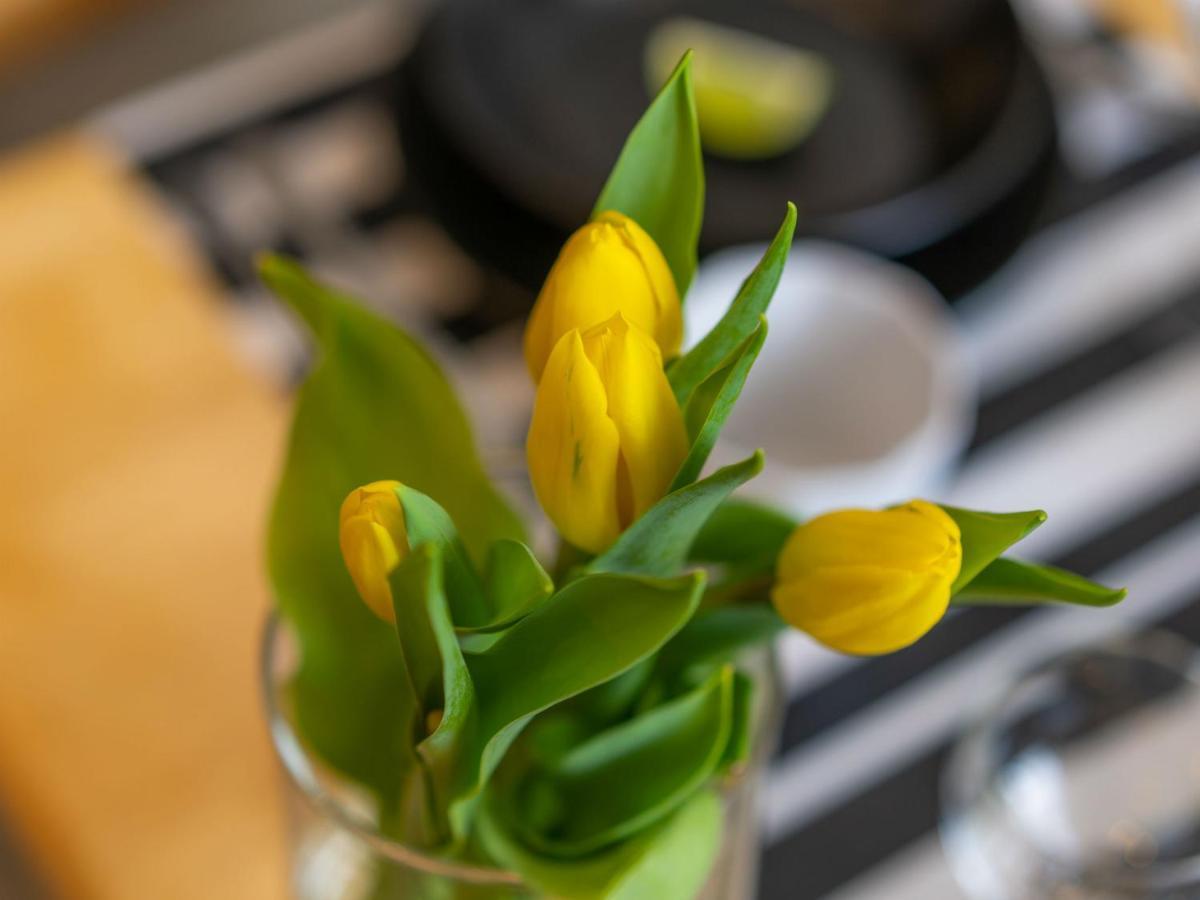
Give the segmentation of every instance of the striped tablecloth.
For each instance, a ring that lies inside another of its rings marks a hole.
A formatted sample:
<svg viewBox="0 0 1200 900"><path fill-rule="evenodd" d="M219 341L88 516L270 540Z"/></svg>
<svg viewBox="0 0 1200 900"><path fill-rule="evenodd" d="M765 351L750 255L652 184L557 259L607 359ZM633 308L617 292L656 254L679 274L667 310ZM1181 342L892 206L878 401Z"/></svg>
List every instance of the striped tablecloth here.
<svg viewBox="0 0 1200 900"><path fill-rule="evenodd" d="M916 646L890 657L861 661L837 657L798 637L784 643L784 663L790 698L780 752L770 772L764 812L766 837L760 895L763 900L953 900L962 896L943 857L937 836L939 780L950 745L992 690L1030 663L1067 647L1134 627L1162 626L1200 641L1200 163L1192 160L1042 232L1005 270L960 306L972 359L977 363L983 396L977 434L945 500L966 506L1001 509L1046 508L1050 521L1021 547L1023 553L1131 589L1126 604L1102 614L1068 609L959 611Z"/></svg>

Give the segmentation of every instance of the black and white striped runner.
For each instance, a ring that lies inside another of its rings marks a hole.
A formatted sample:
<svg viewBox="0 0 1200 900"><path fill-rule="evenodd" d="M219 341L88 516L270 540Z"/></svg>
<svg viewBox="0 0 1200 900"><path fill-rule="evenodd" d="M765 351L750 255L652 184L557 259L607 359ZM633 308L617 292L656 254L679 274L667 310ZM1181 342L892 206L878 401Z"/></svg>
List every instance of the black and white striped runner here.
<svg viewBox="0 0 1200 900"><path fill-rule="evenodd" d="M917 645L891 657L865 661L841 659L793 636L784 642L783 658L790 696L780 753L769 775L764 812L767 841L760 888L762 900L919 900L960 898L937 843L938 782L949 745L989 691L1031 663L1071 645L1138 626L1162 625L1200 642L1200 165L1193 160L1047 230L963 308L964 327L984 392L976 437L945 499L962 505L1000 509L1047 508L1051 519L1021 550L1028 556L1068 567L1132 590L1124 606L1102 613L1069 609L961 611Z"/></svg>

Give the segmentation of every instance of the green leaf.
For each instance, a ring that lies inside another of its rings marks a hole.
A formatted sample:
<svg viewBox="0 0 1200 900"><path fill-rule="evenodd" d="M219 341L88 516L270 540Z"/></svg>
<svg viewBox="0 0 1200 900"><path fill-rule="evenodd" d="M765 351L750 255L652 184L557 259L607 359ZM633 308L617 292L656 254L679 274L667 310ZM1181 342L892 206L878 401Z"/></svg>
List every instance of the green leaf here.
<svg viewBox="0 0 1200 900"><path fill-rule="evenodd" d="M690 350L670 365L668 376L680 406L685 408L692 393L707 378L742 344L754 333L767 309L779 283L794 236L797 214L794 204L788 203L784 221L760 262L742 285L726 313L714 328Z"/></svg>
<svg viewBox="0 0 1200 900"><path fill-rule="evenodd" d="M302 659L292 687L299 731L316 752L333 767L384 797L394 796L414 759L405 669L393 628L373 615L360 599L341 560L338 539L339 506L353 488L376 480L397 479L436 498L454 518L468 548L480 559L490 541L501 537L522 538L521 524L491 485L477 459L467 421L445 377L425 351L402 332L343 297L316 283L298 265L277 257L265 257L259 265L264 280L307 322L317 341L318 361L299 392L284 468L272 510L268 540L269 571L281 613L297 635Z"/></svg>
<svg viewBox="0 0 1200 900"><path fill-rule="evenodd" d="M750 370L762 347L767 335L767 323L764 317L759 326L723 365L706 378L692 394L684 410L684 416L691 444L690 450L672 484L671 491L692 484L699 476L736 401L740 394Z"/></svg>
<svg viewBox="0 0 1200 900"><path fill-rule="evenodd" d="M402 483L397 491L405 515L405 526L410 548L414 550L425 545L436 545L440 550L445 572L446 589L453 622L461 627L476 627L485 623L490 619L489 609L480 580L460 538L456 526L444 509L433 499L408 485Z"/></svg>
<svg viewBox="0 0 1200 900"><path fill-rule="evenodd" d="M692 617L703 591L704 577L700 572L680 578L665 580L614 574L586 575L571 583L506 631L487 650L465 657L479 705L479 724L469 757L459 762L460 777L456 805L461 808L474 803L483 786L521 730L534 715L619 675L656 651Z"/></svg>
<svg viewBox="0 0 1200 900"><path fill-rule="evenodd" d="M485 588L493 613L493 622L486 630L498 630L507 627L531 611L553 593L554 583L526 544L506 539L495 542L490 548L484 577Z"/></svg>
<svg viewBox="0 0 1200 900"><path fill-rule="evenodd" d="M634 574L669 576L681 570L696 536L710 515L737 488L762 471L763 453L757 450L752 456L740 462L720 469L705 479L672 492L652 507L628 528L612 546L588 565L591 572L624 572Z"/></svg>
<svg viewBox="0 0 1200 900"><path fill-rule="evenodd" d="M754 723L753 719L755 702L756 686L754 679L739 671L734 673L733 696L733 706L729 738L718 768L718 773L728 771L742 765L749 760L753 752Z"/></svg>
<svg viewBox="0 0 1200 900"><path fill-rule="evenodd" d="M690 67L691 53L685 55L665 85L632 130L595 206L593 218L606 210L616 210L634 219L658 244L671 270L681 298L689 288L697 263L697 247L704 209L704 177Z"/></svg>
<svg viewBox="0 0 1200 900"><path fill-rule="evenodd" d="M605 725L613 723L627 714L644 695L647 687L656 670L657 657L649 657L621 675L582 694L572 701L571 707L589 723ZM678 639L678 633L671 641Z"/></svg>
<svg viewBox="0 0 1200 900"><path fill-rule="evenodd" d="M691 667L720 665L733 661L749 647L764 645L788 627L771 606L764 603L726 606L700 612L673 638L666 644L659 655L657 668L660 674L672 677Z"/></svg>
<svg viewBox="0 0 1200 900"><path fill-rule="evenodd" d="M948 506L941 507L956 523L961 531L962 563L959 574L951 588L952 597L994 560L1001 556L1009 547L1021 540L1046 521L1046 512L1039 510L1009 513L994 513L974 511Z"/></svg>
<svg viewBox="0 0 1200 900"><path fill-rule="evenodd" d="M535 772L514 792L511 811L527 844L555 857L582 857L632 836L671 813L713 776L723 758L731 734L734 699L734 671L726 666L692 691L588 739L561 758L553 772ZM545 827L529 827L521 818L522 797L531 789L550 799L557 815L538 824Z"/></svg>
<svg viewBox="0 0 1200 900"><path fill-rule="evenodd" d="M553 582L527 546L521 542L505 539L494 542L489 549L482 583L464 548L453 523L443 509L432 498L402 484L397 492L404 508L409 542L412 549L430 542L441 548L446 570L446 585L454 623L461 636L486 635L508 627L553 593Z"/></svg>
<svg viewBox="0 0 1200 900"><path fill-rule="evenodd" d="M443 707L443 663L435 623L440 621L446 602L443 585L440 548L435 545L427 544L418 548L398 565L389 578L393 596L393 608L396 616L395 627L407 676L417 702L413 739L414 744L424 737L422 721L428 712Z"/></svg>
<svg viewBox="0 0 1200 900"><path fill-rule="evenodd" d="M1127 596L1127 590L1108 588L1078 575L1052 566L1037 565L1003 557L993 561L965 586L953 600L956 606L1032 605L1050 603L1061 603L1094 607L1105 607L1117 604Z"/></svg>
<svg viewBox="0 0 1200 900"><path fill-rule="evenodd" d="M425 806L421 820L412 811L415 804L410 798L405 805L410 812L402 820L406 842L436 848L454 839L464 840L469 822L451 819L450 808L456 776L456 764L463 754L464 743L471 740L477 714L474 688L457 641L444 584L443 546L429 542L416 547L390 576L397 632L409 678L420 704L412 728L412 738L422 770ZM440 719L432 733L427 732L433 713Z"/></svg>
<svg viewBox="0 0 1200 900"><path fill-rule="evenodd" d="M711 790L700 791L674 814L643 833L611 849L582 860L570 862L548 858L528 849L506 828L492 803L485 803L479 833L484 848L501 865L520 874L525 881L547 895L574 900L696 900L720 848L724 813L720 798Z"/></svg>
<svg viewBox="0 0 1200 900"><path fill-rule="evenodd" d="M522 523L490 481L480 464L468 421L449 382L429 353L407 334L350 299L313 280L298 264L278 256L265 256L258 267L264 282L308 322L318 347L319 360L300 393L295 417L306 420L304 430L294 426L289 456L321 454L327 465L324 481L307 487L336 499L331 520L335 536L340 502L351 489L374 480L395 479L434 498L449 513L473 559L482 560L490 543L501 538L524 540Z"/></svg>
<svg viewBox="0 0 1200 900"><path fill-rule="evenodd" d="M749 501L733 498L720 505L700 530L689 552L689 559L699 562L721 564L736 564L740 567L773 570L778 556L787 540L798 524L794 519L776 510Z"/></svg>

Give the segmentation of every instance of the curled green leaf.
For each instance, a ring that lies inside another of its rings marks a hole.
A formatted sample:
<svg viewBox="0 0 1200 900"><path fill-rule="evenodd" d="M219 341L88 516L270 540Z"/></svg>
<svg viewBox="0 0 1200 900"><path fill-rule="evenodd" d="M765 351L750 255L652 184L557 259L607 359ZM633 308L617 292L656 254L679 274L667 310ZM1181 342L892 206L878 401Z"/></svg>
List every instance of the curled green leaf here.
<svg viewBox="0 0 1200 900"><path fill-rule="evenodd" d="M465 657L478 704L478 724L457 765L458 779L451 814L455 821L466 822L486 782L516 738L534 715L622 674L655 652L693 616L703 590L704 575L696 573L676 579L658 579L616 574L587 574L566 586L500 635L490 647Z"/></svg>
<svg viewBox="0 0 1200 900"><path fill-rule="evenodd" d="M562 857L581 857L630 837L672 812L715 774L725 755L731 732L734 708L734 670L726 666L691 691L587 739L560 758L552 772L533 772L511 798L513 816L522 822L522 799L535 789L554 808L535 825L521 829L527 843L545 853Z"/></svg>
<svg viewBox="0 0 1200 900"><path fill-rule="evenodd" d="M724 813L721 800L713 790L700 791L671 816L634 838L583 860L565 861L545 856L524 846L499 817L493 801L483 805L479 833L482 845L490 855L546 895L577 900L695 900L712 868L721 840Z"/></svg>

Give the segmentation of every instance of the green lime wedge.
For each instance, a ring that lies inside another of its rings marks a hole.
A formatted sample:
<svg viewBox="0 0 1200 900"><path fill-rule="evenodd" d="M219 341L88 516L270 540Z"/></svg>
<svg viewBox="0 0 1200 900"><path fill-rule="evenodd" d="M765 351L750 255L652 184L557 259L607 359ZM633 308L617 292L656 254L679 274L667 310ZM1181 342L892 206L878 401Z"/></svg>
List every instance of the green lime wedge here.
<svg viewBox="0 0 1200 900"><path fill-rule="evenodd" d="M770 158L793 150L811 133L830 104L833 86L833 68L818 54L745 31L688 17L675 17L654 28L645 47L645 71L651 92L665 81L684 52L694 50L693 77L701 140L705 150L715 155L746 160Z"/></svg>

